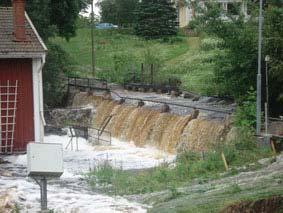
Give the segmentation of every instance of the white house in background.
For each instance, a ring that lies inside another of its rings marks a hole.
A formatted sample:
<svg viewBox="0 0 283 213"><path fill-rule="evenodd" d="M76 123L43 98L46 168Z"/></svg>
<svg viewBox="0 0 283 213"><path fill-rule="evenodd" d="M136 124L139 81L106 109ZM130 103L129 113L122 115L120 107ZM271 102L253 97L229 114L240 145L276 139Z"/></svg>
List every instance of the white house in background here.
<svg viewBox="0 0 283 213"><path fill-rule="evenodd" d="M196 15L196 13L195 9L188 4L187 5L186 0L178 0L177 5L178 11L178 15L179 27L184 27L188 25L191 20L193 20ZM233 4L240 4L241 6L241 11L246 17L247 15L247 2L244 0L215 0L223 9L224 11L228 11L232 9L233 8ZM198 2L199 6L204 6L205 0L195 0L195 2Z"/></svg>

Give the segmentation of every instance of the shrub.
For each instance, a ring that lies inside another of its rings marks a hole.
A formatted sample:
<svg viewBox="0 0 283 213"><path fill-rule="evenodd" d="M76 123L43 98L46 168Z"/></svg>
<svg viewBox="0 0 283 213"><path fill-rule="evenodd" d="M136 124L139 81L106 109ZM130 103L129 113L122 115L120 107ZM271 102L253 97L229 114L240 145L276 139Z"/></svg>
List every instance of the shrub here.
<svg viewBox="0 0 283 213"><path fill-rule="evenodd" d="M187 26L188 29L193 30L197 30L200 23L198 20L194 19L195 20L191 20Z"/></svg>
<svg viewBox="0 0 283 213"><path fill-rule="evenodd" d="M247 97L244 97L242 101L240 99L240 104L237 108L234 118L234 122L236 126L243 128L252 129L255 127L256 123L256 93L253 89L251 87L246 96Z"/></svg>
<svg viewBox="0 0 283 213"><path fill-rule="evenodd" d="M50 107L54 107L59 106L62 104L62 100L65 93L66 87L65 82L61 79L67 75L68 75L71 62L69 55L58 45L49 42L47 46L48 46L48 54L46 59L46 63L43 69L43 80L44 100L45 104Z"/></svg>

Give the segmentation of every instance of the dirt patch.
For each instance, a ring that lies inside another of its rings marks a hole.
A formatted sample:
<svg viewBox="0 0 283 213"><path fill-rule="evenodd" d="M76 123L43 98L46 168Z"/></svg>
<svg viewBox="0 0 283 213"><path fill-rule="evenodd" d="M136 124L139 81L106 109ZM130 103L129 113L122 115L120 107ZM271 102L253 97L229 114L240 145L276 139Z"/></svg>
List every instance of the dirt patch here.
<svg viewBox="0 0 283 213"><path fill-rule="evenodd" d="M222 210L221 213L279 213L283 212L283 196L274 196L266 199L262 199L254 201L245 201L234 204L231 205Z"/></svg>

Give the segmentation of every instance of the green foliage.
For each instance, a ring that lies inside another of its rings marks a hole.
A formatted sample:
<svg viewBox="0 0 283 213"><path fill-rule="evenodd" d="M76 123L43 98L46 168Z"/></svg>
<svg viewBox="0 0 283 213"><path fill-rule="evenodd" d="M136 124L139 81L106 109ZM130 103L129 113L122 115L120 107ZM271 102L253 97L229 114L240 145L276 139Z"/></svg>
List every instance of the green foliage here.
<svg viewBox="0 0 283 213"><path fill-rule="evenodd" d="M213 39L203 39L201 43L201 50L196 50L190 53L186 58L184 57L180 64L176 64L176 70L184 74L182 81L182 85L184 89L190 91L206 95L223 95L223 90L222 85L216 83L215 70L217 68L217 64L214 61L226 54L226 51L218 48L217 47L219 41L212 38Z"/></svg>
<svg viewBox="0 0 283 213"><path fill-rule="evenodd" d="M141 63L144 63L148 65L152 63L155 65L155 69L158 68L157 77L159 80L159 77L165 80L168 76L173 75L172 70L166 70L166 73L162 71L163 67L167 66L166 62L171 62L169 61L184 55L189 49L186 37L178 36L179 37L178 41L168 42L163 42L159 40L149 40L147 41L136 36L122 32L119 30L94 30L96 64L97 77L104 78L110 81L119 82L124 78L130 78L129 72L135 71L140 72ZM78 36L71 38L69 42L57 37L51 41L61 46L65 51L69 53L76 65L72 68L76 70L77 75L87 77L91 77L91 44L90 29L85 28L77 30ZM117 73L115 70L115 66L120 69ZM173 67L178 68L177 64Z"/></svg>
<svg viewBox="0 0 283 213"><path fill-rule="evenodd" d="M258 36L257 37L258 25L256 17L258 16L257 6L256 2L248 1L251 17L247 19L241 14L237 17L233 16L233 10L225 14L229 21L224 20L220 17L224 15L222 9L215 3L207 1L206 4L206 9L199 8L198 12L204 14L196 19L197 26L195 26L200 31L206 32L209 36L218 37L222 42L220 48L225 50L225 54L219 56L214 59L215 66L213 71L215 75L215 83L220 87L223 94L227 95L231 95L238 99L245 96L250 87L256 87L257 60ZM263 56L269 54L272 59L269 65L270 72L269 77L271 110L273 114L277 115L283 112L281 106L283 102L282 97L283 82L282 79L282 51L283 47L282 36L283 10L278 1L274 1L271 5L266 6L264 13L265 18L264 35L264 51ZM262 66L262 74L265 70L265 66ZM234 9L237 9L236 5Z"/></svg>
<svg viewBox="0 0 283 213"><path fill-rule="evenodd" d="M254 90L252 89L251 88L248 92L248 93L244 99L237 108L236 112L234 116L234 122L236 126L250 129L255 128L256 122L256 94Z"/></svg>
<svg viewBox="0 0 283 213"><path fill-rule="evenodd" d="M44 92L45 104L50 107L53 107L58 106L61 104L65 88L64 81L62 81L62 79L69 71L69 67L71 63L71 61L69 57L66 53L61 47L57 45L52 43L48 43L49 54L48 52L46 63L43 70L43 88Z"/></svg>
<svg viewBox="0 0 283 213"><path fill-rule="evenodd" d="M100 7L101 13L101 22L106 22L116 24L120 26L127 27L132 26L135 22L135 12L137 8L138 2L138 0L103 0L96 4Z"/></svg>
<svg viewBox="0 0 283 213"><path fill-rule="evenodd" d="M196 30L198 27L200 23L199 22L197 19L193 19L195 20L190 21L187 27L188 29L192 30Z"/></svg>
<svg viewBox="0 0 283 213"><path fill-rule="evenodd" d="M238 193L242 191L238 184L234 183L235 184L232 184L228 190L228 192L233 194Z"/></svg>
<svg viewBox="0 0 283 213"><path fill-rule="evenodd" d="M201 44L201 49L205 51L208 51L213 50L217 48L221 47L222 41L218 38L209 37L207 38L202 39Z"/></svg>
<svg viewBox="0 0 283 213"><path fill-rule="evenodd" d="M26 0L26 9L37 30L42 38L46 41L50 37L55 36L56 34L69 40L73 36L75 35L76 26L75 24L78 17L79 13L82 9L86 8L87 4L83 3L83 1L79 0L63 0L59 1L55 0Z"/></svg>
<svg viewBox="0 0 283 213"><path fill-rule="evenodd" d="M177 34L177 23L176 21L177 17L176 10L174 7L174 3L168 0L144 0L139 3L138 9L136 14L137 16L137 21L135 30L137 35L142 37L146 39L156 39L165 37L169 37Z"/></svg>
<svg viewBox="0 0 283 213"><path fill-rule="evenodd" d="M76 30L76 26L75 24L78 17L78 15L82 8L80 6L86 6L80 4L80 0L59 0L61 1L54 0L50 0L50 5L49 3L50 11L50 22L51 24L56 26L58 31L58 35L62 37L64 37L68 40L75 35Z"/></svg>
<svg viewBox="0 0 283 213"><path fill-rule="evenodd" d="M113 55L114 73L111 74L113 74L111 77L110 81L114 81L120 83L120 84L124 82L124 81L128 75L129 71L130 71L136 68L134 55L129 52L123 52L121 53L120 54L118 53ZM109 79L109 76L107 76L107 79Z"/></svg>
<svg viewBox="0 0 283 213"><path fill-rule="evenodd" d="M269 63L268 61L269 76L270 106L272 106L272 110L275 115L283 113L282 105L283 103L283 13L282 0L281 2L281 6L279 6L279 1L274 1L274 3L277 7L272 6L268 7L266 11L265 28L264 34L265 40L264 46L265 50L265 55L269 55L271 59Z"/></svg>
<svg viewBox="0 0 283 213"><path fill-rule="evenodd" d="M51 23L50 17L51 15L50 4L50 0L27 0L26 3L26 10L37 30L42 39L45 41L50 37L55 36L55 35L57 31L57 27Z"/></svg>
<svg viewBox="0 0 283 213"><path fill-rule="evenodd" d="M83 16L80 15L77 20L76 22L76 26L79 28L84 28L91 27L91 19L87 17ZM95 20L95 23L99 22L97 21L99 20Z"/></svg>

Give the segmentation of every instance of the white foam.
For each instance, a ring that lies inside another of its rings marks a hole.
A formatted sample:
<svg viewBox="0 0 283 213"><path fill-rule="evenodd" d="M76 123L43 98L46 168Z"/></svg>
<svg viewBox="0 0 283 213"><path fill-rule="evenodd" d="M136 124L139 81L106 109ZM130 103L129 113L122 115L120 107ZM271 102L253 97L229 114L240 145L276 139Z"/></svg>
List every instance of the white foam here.
<svg viewBox="0 0 283 213"><path fill-rule="evenodd" d="M79 137L79 151L71 150L66 150L65 148L68 143L70 138L67 136L50 135L45 137L45 142L50 143L60 143L64 146L64 172L59 181L57 180L48 185L48 205L50 209L54 209L57 212L62 212L66 213L73 212L93 213L100 212L145 212L148 207L138 203L131 202L121 197L112 197L92 192L88 188L84 182L80 180L82 174L88 171L98 164L107 160L112 166L126 170L131 169L138 169L154 167L164 162L172 162L176 156L167 154L156 149L148 147L142 148L137 147L131 143L122 142L118 140L114 139L111 146L93 146L84 139ZM22 175L14 177L0 177L0 194L5 190L9 190L13 189L13 194L17 199L21 206L24 212L35 212L39 210L39 202L40 198L39 191L39 187L33 180L26 178L22 168L18 172ZM20 155L16 156L10 156L5 159L13 163L13 171L17 171L18 166L26 167L26 155Z"/></svg>

